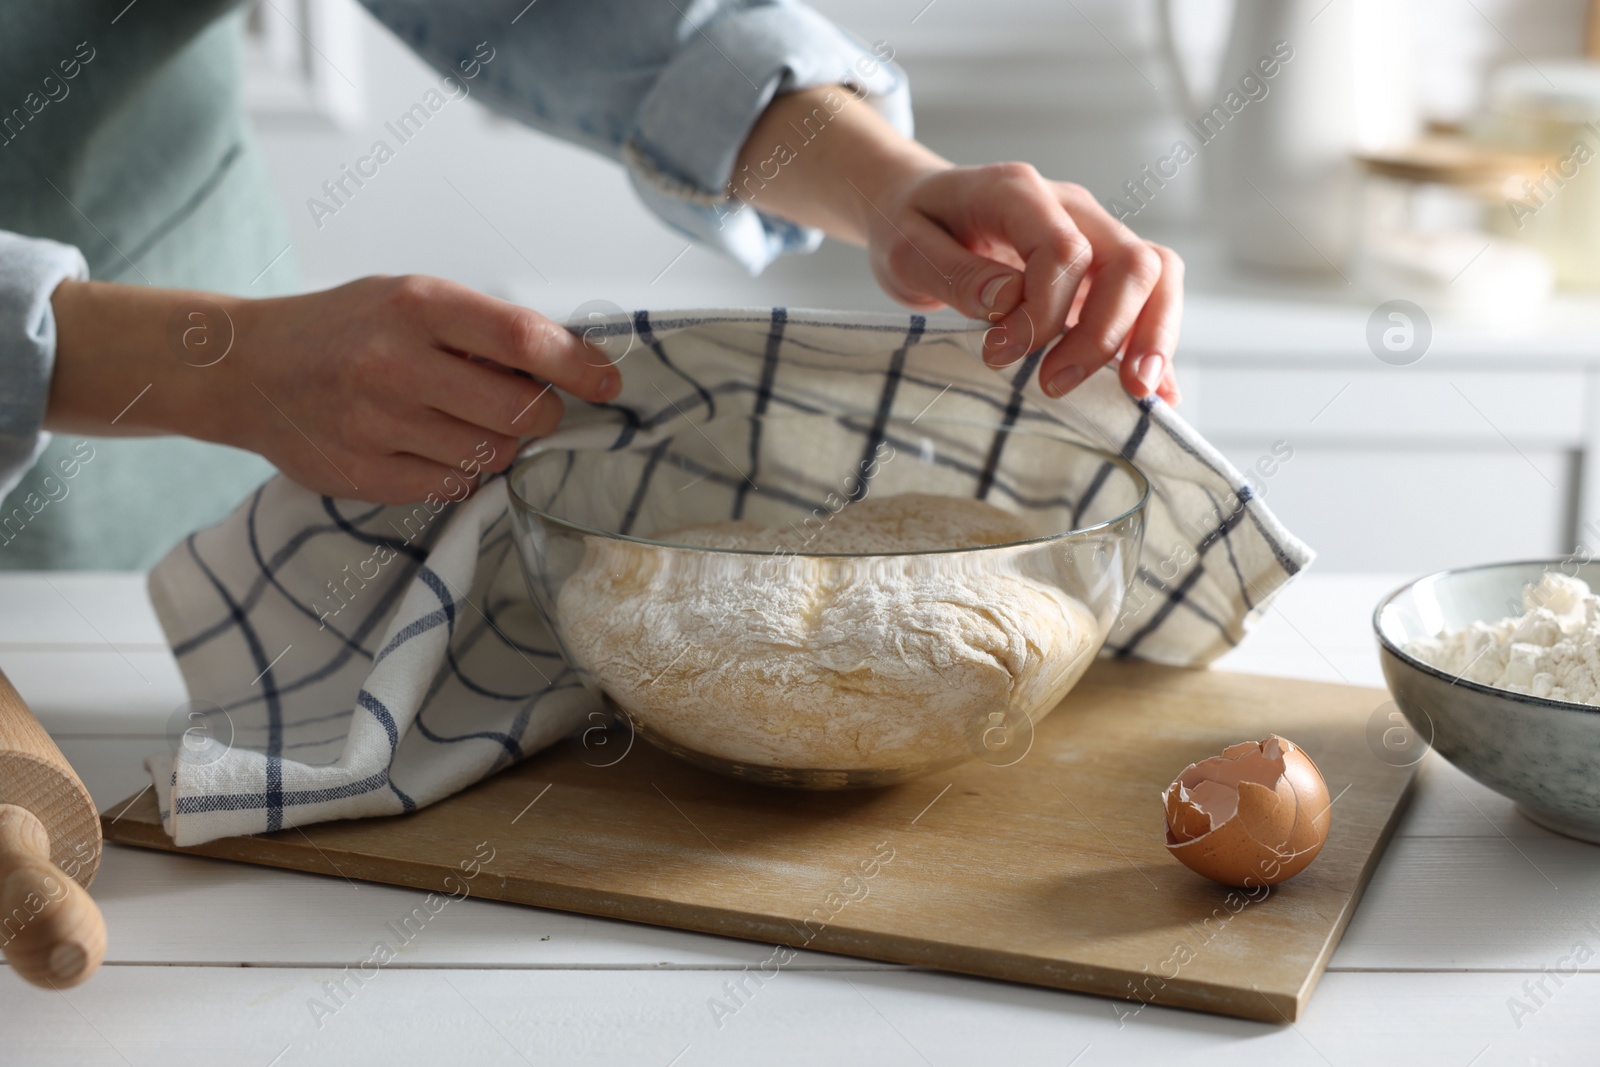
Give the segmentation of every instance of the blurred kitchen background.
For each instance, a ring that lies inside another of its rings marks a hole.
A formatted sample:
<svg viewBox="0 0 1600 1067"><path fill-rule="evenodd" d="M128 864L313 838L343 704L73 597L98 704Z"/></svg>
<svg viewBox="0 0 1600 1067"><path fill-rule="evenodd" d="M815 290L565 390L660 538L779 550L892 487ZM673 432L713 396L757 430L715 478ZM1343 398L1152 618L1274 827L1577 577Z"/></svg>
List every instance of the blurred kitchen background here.
<svg viewBox="0 0 1600 1067"><path fill-rule="evenodd" d="M1471 562L1600 550L1600 294L1600 131L1600 82L1582 63L1591 19L1587 0L917 0L823 0L813 5L867 42L885 42L910 76L919 137L960 164L1019 159L1086 186L1143 234L1175 246L1188 260L1188 306L1179 359L1184 414L1244 471L1288 525L1320 551L1323 570L1421 571ZM449 277L562 318L594 298L632 307L763 305L890 309L856 250L835 245L781 262L756 279L668 230L635 202L624 174L612 164L493 116L472 101L450 103L336 214L316 224L306 203L440 79L349 0L270 0L250 12L249 106L295 228L293 252L307 286L325 287L368 273L424 272Z"/></svg>

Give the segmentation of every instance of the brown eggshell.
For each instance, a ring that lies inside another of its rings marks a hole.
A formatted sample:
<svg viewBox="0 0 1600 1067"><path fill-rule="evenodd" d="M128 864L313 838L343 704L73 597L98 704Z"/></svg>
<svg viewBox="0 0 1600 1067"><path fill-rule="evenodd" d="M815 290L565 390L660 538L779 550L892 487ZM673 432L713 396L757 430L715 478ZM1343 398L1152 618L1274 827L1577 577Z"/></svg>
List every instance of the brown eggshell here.
<svg viewBox="0 0 1600 1067"><path fill-rule="evenodd" d="M1313 761L1298 746L1291 746L1284 754L1284 780L1292 787L1297 800L1296 817L1288 842L1293 858L1284 864L1282 878L1291 877L1309 865L1325 844L1331 824L1331 799L1325 780Z"/></svg>
<svg viewBox="0 0 1600 1067"><path fill-rule="evenodd" d="M1241 782L1238 788L1239 797L1237 819L1254 840L1276 847L1276 843L1291 840L1296 818L1296 807L1293 794L1281 777L1274 788L1248 781Z"/></svg>
<svg viewBox="0 0 1600 1067"><path fill-rule="evenodd" d="M1327 787L1314 763L1296 746L1275 734L1261 740L1229 746L1221 755L1188 766L1164 793L1168 848L1175 858L1198 873L1219 883L1248 888L1276 884L1302 871L1315 857L1325 841L1332 817Z"/></svg>

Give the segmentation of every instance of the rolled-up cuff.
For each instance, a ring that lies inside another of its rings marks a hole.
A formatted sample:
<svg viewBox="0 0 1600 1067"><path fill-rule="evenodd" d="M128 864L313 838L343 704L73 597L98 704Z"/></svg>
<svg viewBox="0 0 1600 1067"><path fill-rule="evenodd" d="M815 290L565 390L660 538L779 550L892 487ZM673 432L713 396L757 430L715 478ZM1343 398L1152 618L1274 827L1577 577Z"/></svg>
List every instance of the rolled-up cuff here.
<svg viewBox="0 0 1600 1067"><path fill-rule="evenodd" d="M784 3L729 13L704 25L663 70L639 108L636 125L624 147L624 157L639 195L652 210L687 236L722 250L755 274L783 252L810 251L821 243L822 233L752 210L728 194L737 156L757 119L776 95L828 85L848 85L906 136L913 132L907 80L884 45L868 49L808 8ZM803 137L820 135L828 115L798 133Z"/></svg>
<svg viewBox="0 0 1600 1067"><path fill-rule="evenodd" d="M17 485L50 440L43 426L56 348L56 326L50 299L55 289L63 280L88 278L88 269L84 258L77 248L49 240L28 238L0 230L0 501Z"/></svg>

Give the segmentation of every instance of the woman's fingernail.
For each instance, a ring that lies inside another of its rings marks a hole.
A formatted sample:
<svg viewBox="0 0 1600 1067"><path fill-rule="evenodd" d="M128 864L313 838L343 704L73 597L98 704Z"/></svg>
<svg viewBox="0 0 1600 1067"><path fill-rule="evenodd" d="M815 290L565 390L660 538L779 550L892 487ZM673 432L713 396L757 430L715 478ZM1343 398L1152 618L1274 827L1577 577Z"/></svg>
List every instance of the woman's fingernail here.
<svg viewBox="0 0 1600 1067"><path fill-rule="evenodd" d="M602 378L599 391L602 399L607 400L613 398L621 391L622 381L619 373L613 370L605 373Z"/></svg>
<svg viewBox="0 0 1600 1067"><path fill-rule="evenodd" d="M1046 393L1054 397L1060 397L1078 386L1085 378L1085 371L1081 366L1069 365L1056 374L1047 384L1045 388Z"/></svg>
<svg viewBox="0 0 1600 1067"><path fill-rule="evenodd" d="M1012 361L1005 350L1008 339L1004 330L997 327L993 327L984 334L982 357L985 364L992 368L1002 367Z"/></svg>
<svg viewBox="0 0 1600 1067"><path fill-rule="evenodd" d="M1154 393L1160 384L1165 373L1165 357L1159 353L1150 353L1140 358L1135 368L1135 376L1140 383L1145 386L1147 393Z"/></svg>
<svg viewBox="0 0 1600 1067"><path fill-rule="evenodd" d="M1005 286L1015 278L1015 274L1004 274L994 278L985 284L980 292L980 301L986 309L994 309L1000 293Z"/></svg>
<svg viewBox="0 0 1600 1067"><path fill-rule="evenodd" d="M984 363L992 369L1004 369L1017 361L1017 357L1002 347L999 351L987 351L984 356Z"/></svg>

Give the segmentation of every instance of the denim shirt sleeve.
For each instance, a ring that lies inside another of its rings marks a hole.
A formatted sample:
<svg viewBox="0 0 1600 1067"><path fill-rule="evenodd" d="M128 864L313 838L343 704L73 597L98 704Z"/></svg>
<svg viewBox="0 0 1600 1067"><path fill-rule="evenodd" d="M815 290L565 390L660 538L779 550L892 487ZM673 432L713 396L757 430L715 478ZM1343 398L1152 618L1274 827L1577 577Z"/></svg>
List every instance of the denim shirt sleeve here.
<svg viewBox="0 0 1600 1067"><path fill-rule="evenodd" d="M362 0L368 9L429 62L452 76L488 105L533 127L623 162L642 201L673 228L730 256L755 274L783 252L813 250L823 234L744 207L728 193L739 148L767 104L778 94L833 84L847 84L907 136L912 128L907 81L886 47L867 48L809 8L788 0L536 0L511 19L497 6L453 4L442 0ZM829 116L818 114L818 130Z"/></svg>
<svg viewBox="0 0 1600 1067"><path fill-rule="evenodd" d="M54 362L56 332L50 297L63 279L87 279L89 270L81 253L72 246L0 231L0 501L15 487L48 443L49 435L42 427Z"/></svg>

